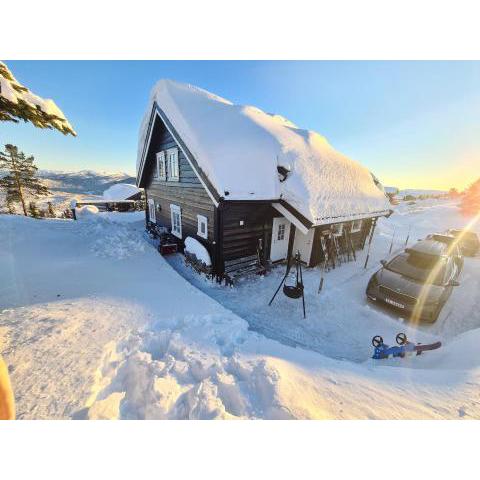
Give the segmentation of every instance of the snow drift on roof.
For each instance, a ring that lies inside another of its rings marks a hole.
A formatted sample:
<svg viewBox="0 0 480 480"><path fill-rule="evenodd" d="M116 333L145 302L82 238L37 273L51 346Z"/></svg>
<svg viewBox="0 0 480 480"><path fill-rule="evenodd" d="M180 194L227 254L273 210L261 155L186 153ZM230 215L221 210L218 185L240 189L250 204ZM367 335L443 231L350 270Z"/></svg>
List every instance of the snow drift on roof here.
<svg viewBox="0 0 480 480"><path fill-rule="evenodd" d="M329 223L349 218L360 218L389 211L389 204L386 195L375 183L369 170L333 149L324 137L314 131L302 130L280 115L268 114L255 107L236 105L227 100L192 85L179 83L169 80L160 80L152 90L149 105L144 117L140 132L137 165L137 182L142 174L144 145L147 140L149 122L154 101L165 114L204 172L219 194L227 200L268 200L283 199L314 224ZM277 170L278 165L290 170L285 181L281 182Z"/></svg>
<svg viewBox="0 0 480 480"><path fill-rule="evenodd" d="M113 185L103 192L103 199L114 201L113 200L121 201L119 200L125 200L138 193L141 190L135 186L130 184L121 183Z"/></svg>

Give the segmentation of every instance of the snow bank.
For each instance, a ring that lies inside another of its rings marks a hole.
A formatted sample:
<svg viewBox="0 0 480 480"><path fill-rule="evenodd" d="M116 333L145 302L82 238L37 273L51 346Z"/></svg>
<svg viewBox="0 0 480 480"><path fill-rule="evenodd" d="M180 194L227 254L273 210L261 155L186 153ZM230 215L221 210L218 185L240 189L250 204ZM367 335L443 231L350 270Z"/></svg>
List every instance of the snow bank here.
<svg viewBox="0 0 480 480"><path fill-rule="evenodd" d="M103 192L103 197L105 200L116 201L125 200L134 195L140 192L140 189L135 186L130 184L121 183L113 185Z"/></svg>
<svg viewBox="0 0 480 480"><path fill-rule="evenodd" d="M152 90L149 105L144 117L140 132L137 165L137 182L141 176L143 147L147 138L147 131L154 101L163 110L218 192L228 200L258 200L283 199L293 206L314 224L329 223L333 220L364 217L389 211L389 202L381 188L377 187L369 170L333 149L324 137L313 131L302 130L283 117L266 113L256 107L235 105L229 101L192 85L177 83L170 80L160 80ZM282 166L290 171L285 181L280 183L277 166Z"/></svg>
<svg viewBox="0 0 480 480"><path fill-rule="evenodd" d="M99 213L99 209L96 206L92 205L86 205L84 206L75 208L75 211L77 219L87 219L91 218L95 216Z"/></svg>
<svg viewBox="0 0 480 480"><path fill-rule="evenodd" d="M207 267L211 266L211 259L209 253L205 247L201 243L195 239L191 237L187 237L185 240L185 252L195 255L198 260L204 263Z"/></svg>

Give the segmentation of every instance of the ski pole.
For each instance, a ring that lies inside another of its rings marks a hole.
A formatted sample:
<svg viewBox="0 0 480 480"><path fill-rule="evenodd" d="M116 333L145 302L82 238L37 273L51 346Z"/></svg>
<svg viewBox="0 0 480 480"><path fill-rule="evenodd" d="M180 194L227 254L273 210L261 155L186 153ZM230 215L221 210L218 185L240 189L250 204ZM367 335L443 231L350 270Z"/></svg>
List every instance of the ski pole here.
<svg viewBox="0 0 480 480"><path fill-rule="evenodd" d="M318 295L321 291L323 287L324 281L324 275L326 267L327 259L326 257L323 264L322 272L322 276L321 277L319 286L317 294L318 292Z"/></svg>
<svg viewBox="0 0 480 480"><path fill-rule="evenodd" d="M395 227L392 235L392 239L389 251L389 254L391 254L393 247L396 231Z"/></svg>
<svg viewBox="0 0 480 480"><path fill-rule="evenodd" d="M407 246L409 239L411 227L411 225L409 225L409 227L407 237L405 242L405 246Z"/></svg>

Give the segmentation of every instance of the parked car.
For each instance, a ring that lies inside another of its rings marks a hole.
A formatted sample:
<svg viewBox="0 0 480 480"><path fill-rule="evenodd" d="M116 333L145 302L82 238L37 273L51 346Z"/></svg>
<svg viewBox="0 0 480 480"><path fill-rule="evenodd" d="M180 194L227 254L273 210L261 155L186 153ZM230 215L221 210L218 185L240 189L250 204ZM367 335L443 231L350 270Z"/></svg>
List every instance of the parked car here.
<svg viewBox="0 0 480 480"><path fill-rule="evenodd" d="M458 250L450 253L448 243L431 239L426 239L409 248L389 261L381 260L382 268L371 277L367 287L366 293L369 300L385 304L405 314L408 318L432 323L436 321L441 311L451 294L454 287L459 285L458 280L463 264L458 257Z"/></svg>
<svg viewBox="0 0 480 480"><path fill-rule="evenodd" d="M455 236L447 233L433 233L435 234L430 234L425 238L428 240L433 240L441 242L446 244L449 248L449 253L452 257L460 270L463 270L464 264L463 252L461 248L456 241Z"/></svg>
<svg viewBox="0 0 480 480"><path fill-rule="evenodd" d="M467 256L475 256L480 250L480 241L477 234L474 232L467 230L450 229L446 233L455 237L460 237L459 241L459 245L461 249L463 254Z"/></svg>

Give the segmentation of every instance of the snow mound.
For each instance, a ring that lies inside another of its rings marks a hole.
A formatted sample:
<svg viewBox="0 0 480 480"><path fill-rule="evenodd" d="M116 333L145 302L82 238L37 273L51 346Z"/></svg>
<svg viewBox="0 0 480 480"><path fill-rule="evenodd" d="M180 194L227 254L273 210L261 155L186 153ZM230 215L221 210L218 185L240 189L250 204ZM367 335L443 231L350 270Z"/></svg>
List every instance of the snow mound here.
<svg viewBox="0 0 480 480"><path fill-rule="evenodd" d="M75 209L77 219L91 219L91 218L96 216L99 212L99 210L96 206L92 205L84 205L86 206L79 207Z"/></svg>
<svg viewBox="0 0 480 480"><path fill-rule="evenodd" d="M220 195L229 200L259 200L284 199L314 224L323 224L346 219L367 217L373 214L387 213L390 207L386 195L376 184L368 169L335 150L324 137L314 131L302 130L280 115L272 115L252 106L235 105L229 101L197 87L168 80L160 80L152 90L149 105L144 117L140 132L137 163L137 184L141 179L143 168L143 153L153 106L157 104L172 124ZM280 165L290 171L285 181L281 182L277 170Z"/></svg>
<svg viewBox="0 0 480 480"><path fill-rule="evenodd" d="M108 214L112 212L104 212L95 216L95 222L82 222L80 233L90 244L90 249L97 257L112 258L122 260L143 253L145 249L145 241L138 233L136 222L139 216L134 216L130 222L126 221L116 221L121 217L129 214L117 214L117 217Z"/></svg>
<svg viewBox="0 0 480 480"><path fill-rule="evenodd" d="M195 239L191 237L187 237L185 240L185 252L195 255L196 258L207 266L211 266L211 259L209 254L207 250L200 242Z"/></svg>
<svg viewBox="0 0 480 480"><path fill-rule="evenodd" d="M103 192L103 197L105 200L116 201L125 200L140 192L140 189L135 186L130 184L121 183L113 185Z"/></svg>

